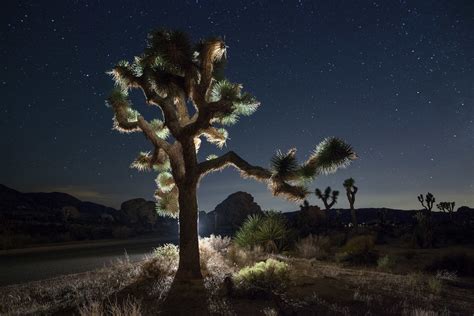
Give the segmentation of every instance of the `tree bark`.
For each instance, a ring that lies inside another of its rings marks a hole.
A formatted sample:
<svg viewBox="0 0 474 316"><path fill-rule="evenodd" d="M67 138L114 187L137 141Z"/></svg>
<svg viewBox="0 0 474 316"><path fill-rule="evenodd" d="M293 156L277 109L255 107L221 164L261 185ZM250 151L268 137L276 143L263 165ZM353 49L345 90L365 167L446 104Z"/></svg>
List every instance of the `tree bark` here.
<svg viewBox="0 0 474 316"><path fill-rule="evenodd" d="M351 215L354 228L356 229L358 228L358 224L357 219L356 212L353 205L351 203Z"/></svg>
<svg viewBox="0 0 474 316"><path fill-rule="evenodd" d="M354 208L354 204L355 200L351 193L352 192L347 191L347 197L349 201L351 213L352 221L352 223L354 227L354 229L357 229L358 227L358 225L356 213Z"/></svg>
<svg viewBox="0 0 474 316"><path fill-rule="evenodd" d="M197 193L197 184L194 182L179 185L179 234L180 238L179 245L179 264L175 279L178 280L191 280L202 279L200 264L198 237L198 216Z"/></svg>

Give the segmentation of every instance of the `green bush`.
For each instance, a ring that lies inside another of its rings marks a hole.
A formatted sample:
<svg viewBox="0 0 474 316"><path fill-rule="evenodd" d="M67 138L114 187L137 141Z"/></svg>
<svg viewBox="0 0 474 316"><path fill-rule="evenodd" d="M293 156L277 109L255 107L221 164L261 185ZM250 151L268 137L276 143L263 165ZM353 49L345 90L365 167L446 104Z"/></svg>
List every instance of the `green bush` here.
<svg viewBox="0 0 474 316"><path fill-rule="evenodd" d="M289 273L289 266L285 263L271 258L264 261L259 262L254 265L243 268L234 276L234 281L237 287L241 289L260 289L274 291L282 290L287 287L289 280L288 271Z"/></svg>
<svg viewBox="0 0 474 316"><path fill-rule="evenodd" d="M337 261L350 263L357 264L372 264L376 262L378 258L378 254L375 250L375 242L374 237L369 235L363 236L357 236L349 240L346 245L342 248L342 252L338 253L336 256Z"/></svg>
<svg viewBox="0 0 474 316"><path fill-rule="evenodd" d="M256 246L260 246L268 252L278 252L283 250L287 245L289 238L290 232L287 226L286 219L280 213L272 212L266 212L264 216L258 215L250 215L243 224L236 234L234 240L238 246L246 248L251 248Z"/></svg>
<svg viewBox="0 0 474 316"><path fill-rule="evenodd" d="M391 271L395 268L396 264L396 261L394 257L389 255L386 255L378 259L377 264L378 268L383 271Z"/></svg>

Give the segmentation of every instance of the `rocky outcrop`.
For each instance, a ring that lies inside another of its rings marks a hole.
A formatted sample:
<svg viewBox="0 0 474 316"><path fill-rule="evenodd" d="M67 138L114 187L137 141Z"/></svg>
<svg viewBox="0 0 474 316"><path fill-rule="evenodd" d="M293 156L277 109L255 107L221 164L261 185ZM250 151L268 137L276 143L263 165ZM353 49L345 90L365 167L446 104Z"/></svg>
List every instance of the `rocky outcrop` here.
<svg viewBox="0 0 474 316"><path fill-rule="evenodd" d="M243 222L249 215L262 213L262 209L254 200L253 196L251 194L240 191L230 195L222 202L216 206L214 210L208 213L200 212L199 220L200 222L200 235L207 235L211 233L225 235L233 235Z"/></svg>

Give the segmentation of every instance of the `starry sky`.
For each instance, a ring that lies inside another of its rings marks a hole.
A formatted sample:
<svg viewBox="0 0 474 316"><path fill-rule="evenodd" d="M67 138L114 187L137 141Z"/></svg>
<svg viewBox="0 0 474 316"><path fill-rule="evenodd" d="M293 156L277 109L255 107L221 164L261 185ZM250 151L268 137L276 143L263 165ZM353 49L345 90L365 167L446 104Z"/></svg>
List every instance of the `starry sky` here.
<svg viewBox="0 0 474 316"><path fill-rule="evenodd" d="M331 175L319 177L310 187L342 189L342 181L349 177L355 178L359 191L355 207L419 208L416 195L431 191L439 201L456 201L457 206L474 204L474 2L470 0L404 1L305 1L105 1L9 1L2 4L0 24L1 91L0 114L0 182L22 191L64 191L81 198L117 207L126 199L137 197L152 199L155 175L127 168L138 152L151 149L146 140L139 134L123 135L112 130L112 112L103 103L114 84L105 72L121 59L131 59L143 51L147 31L160 27L187 31L195 41L210 36L225 36L228 52L227 78L239 82L261 101L261 107L254 115L229 128L230 140L222 151L209 144L201 146L200 157L234 150L251 163L267 166L275 150L296 147L300 161L305 160L318 142L328 136L339 136L352 144L360 158L348 168ZM240 179L238 172L229 169L206 177L199 187L199 209L208 211L230 194L239 190L250 192L264 209L296 210L298 206L273 197L264 184ZM133 100L141 113L144 105L138 93ZM343 194L336 206L349 207ZM319 203L313 195L309 202Z"/></svg>

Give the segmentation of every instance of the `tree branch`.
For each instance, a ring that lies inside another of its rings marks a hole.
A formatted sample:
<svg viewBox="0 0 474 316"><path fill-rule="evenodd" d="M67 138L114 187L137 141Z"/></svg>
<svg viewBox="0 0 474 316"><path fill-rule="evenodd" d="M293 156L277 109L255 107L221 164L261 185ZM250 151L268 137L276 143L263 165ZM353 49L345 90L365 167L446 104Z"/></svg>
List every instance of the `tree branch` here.
<svg viewBox="0 0 474 316"><path fill-rule="evenodd" d="M163 149L170 157L171 144L170 144L166 141L158 137L153 130L150 125L144 118L144 117L140 115L138 116L138 120L137 122L139 127L143 132L147 138L151 141L154 146L159 149Z"/></svg>
<svg viewBox="0 0 474 316"><path fill-rule="evenodd" d="M232 110L233 105L231 101L223 100L215 102L211 102L198 106L199 111L190 119L188 124L183 127L183 133L186 133L195 136L199 134L204 130L208 129L211 125L211 120L216 117L226 115L232 113L233 109Z"/></svg>
<svg viewBox="0 0 474 316"><path fill-rule="evenodd" d="M189 116L185 108L185 103L181 100L177 102L174 99L182 97L182 93L178 93L180 89L173 83L168 86L170 90L166 96L162 97L153 88L150 83L152 81L157 81L158 73L149 68L144 69L143 74L137 78L126 66L115 66L111 73L117 78L121 78L126 84L128 88L137 88L141 89L148 104L153 104L161 108L165 123L175 137L180 134L182 127L179 121L180 116L184 115L184 122L189 121Z"/></svg>
<svg viewBox="0 0 474 316"><path fill-rule="evenodd" d="M279 177L273 175L271 171L262 167L252 165L243 159L234 152L230 151L220 157L199 163L198 168L198 172L201 177L209 173L221 170L227 167L232 166L239 170L244 178L252 178L258 181L265 182L268 184L269 188L275 196L282 196L290 200L297 201L302 199L309 193L302 187L289 184Z"/></svg>

